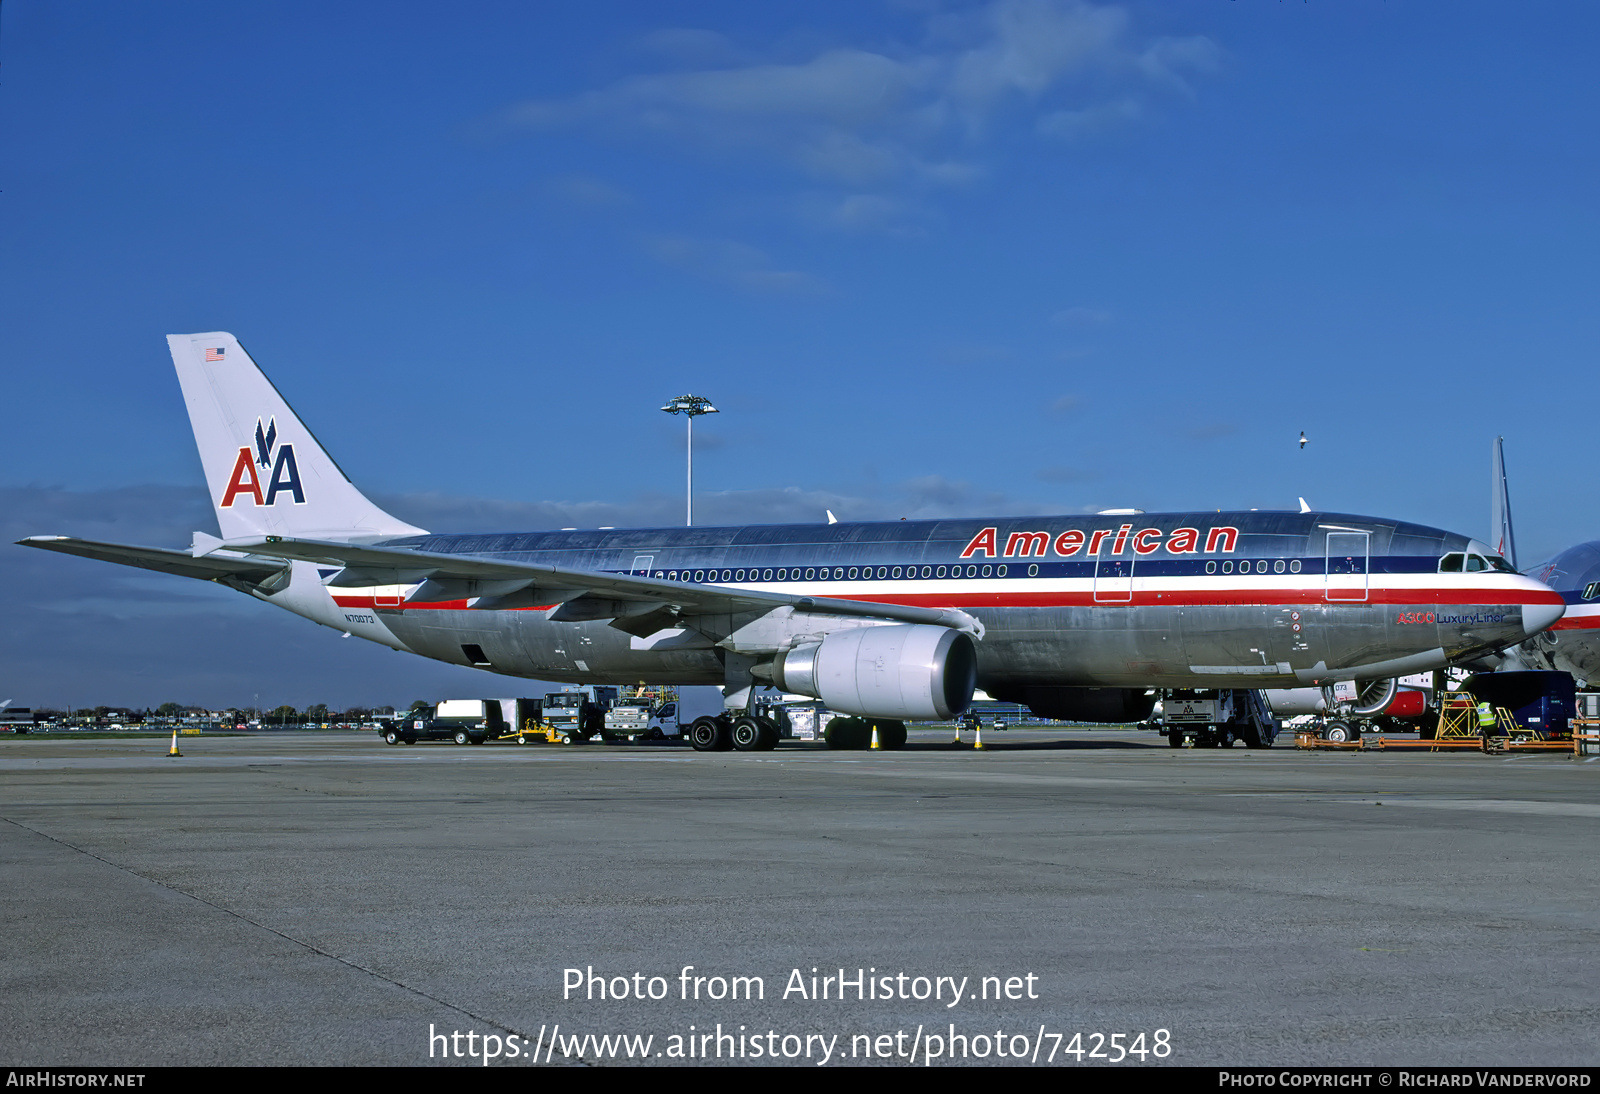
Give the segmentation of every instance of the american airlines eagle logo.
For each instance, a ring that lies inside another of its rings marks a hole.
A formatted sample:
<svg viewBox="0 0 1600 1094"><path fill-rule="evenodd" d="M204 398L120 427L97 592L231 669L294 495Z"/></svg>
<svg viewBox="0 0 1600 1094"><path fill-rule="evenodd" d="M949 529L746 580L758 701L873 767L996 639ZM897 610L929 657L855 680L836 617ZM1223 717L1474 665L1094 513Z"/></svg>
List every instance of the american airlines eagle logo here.
<svg viewBox="0 0 1600 1094"><path fill-rule="evenodd" d="M274 418L269 418L265 426L258 417L254 438L254 447L240 447L227 487L220 502L220 508L231 508L237 498L248 497L256 506L273 506L281 492L291 494L295 504L305 504L305 498L292 444L277 445L278 434ZM262 485L263 473L266 480L265 491Z"/></svg>

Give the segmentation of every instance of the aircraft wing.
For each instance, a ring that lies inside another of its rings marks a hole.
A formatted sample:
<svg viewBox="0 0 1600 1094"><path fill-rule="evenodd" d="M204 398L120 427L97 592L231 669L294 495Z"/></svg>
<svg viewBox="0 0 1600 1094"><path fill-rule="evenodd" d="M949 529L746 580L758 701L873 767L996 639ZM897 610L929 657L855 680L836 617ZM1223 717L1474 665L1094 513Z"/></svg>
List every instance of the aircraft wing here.
<svg viewBox="0 0 1600 1094"><path fill-rule="evenodd" d="M16 542L22 545L204 580L236 579L251 583L267 581L284 569L284 560L276 558L216 555L195 558L190 551L136 546L85 540L62 536L33 536Z"/></svg>
<svg viewBox="0 0 1600 1094"><path fill-rule="evenodd" d="M611 619L614 626L631 633L651 633L668 624L667 617L758 615L785 607L801 612L873 618L951 627L982 638L983 626L977 619L960 609L919 607L730 588L508 560L484 556L425 552L411 549L281 537L266 537L228 545L250 553L342 566L326 583L337 588L422 583L410 599L414 601L478 598L474 607L487 608L560 604L550 618L560 621Z"/></svg>

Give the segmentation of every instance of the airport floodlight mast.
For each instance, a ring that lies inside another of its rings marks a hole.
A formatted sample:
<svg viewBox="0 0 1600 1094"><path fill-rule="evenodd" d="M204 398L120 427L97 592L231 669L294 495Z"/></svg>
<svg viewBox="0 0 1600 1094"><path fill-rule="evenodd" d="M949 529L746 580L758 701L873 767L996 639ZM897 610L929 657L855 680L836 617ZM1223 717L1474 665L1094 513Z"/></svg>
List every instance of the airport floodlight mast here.
<svg viewBox="0 0 1600 1094"><path fill-rule="evenodd" d="M720 412L706 398L695 395L686 394L671 401L660 409L674 415L683 414L687 416L687 481L686 526L692 526L692 424L694 416Z"/></svg>

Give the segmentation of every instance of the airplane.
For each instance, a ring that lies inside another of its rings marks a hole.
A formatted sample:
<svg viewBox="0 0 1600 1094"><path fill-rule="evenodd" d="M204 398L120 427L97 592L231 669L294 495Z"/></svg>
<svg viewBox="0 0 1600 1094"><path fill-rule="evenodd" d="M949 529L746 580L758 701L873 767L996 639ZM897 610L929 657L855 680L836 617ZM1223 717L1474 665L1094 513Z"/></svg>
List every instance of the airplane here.
<svg viewBox="0 0 1600 1094"><path fill-rule="evenodd" d="M1269 688L1377 680L1433 669L1521 642L1557 622L1566 605L1551 588L1518 573L1476 539L1403 521L1325 512L1108 512L1087 516L454 534L429 533L384 511L360 494L231 333L168 336L221 534L196 533L187 551L35 535L22 545L218 582L337 630L449 663L556 682L720 685L726 710L691 726L690 742L703 751L770 749L779 739L774 724L750 712L753 694L765 685L820 699L832 710L876 719L947 720L962 714L977 688L1050 718L1135 722L1149 714L1155 688Z"/></svg>
<svg viewBox="0 0 1600 1094"><path fill-rule="evenodd" d="M1531 637L1507 653L1503 667L1567 672L1581 685L1600 683L1600 540L1591 540L1568 548L1523 572L1558 591L1566 606L1564 614L1550 629ZM1503 452L1503 438L1497 437L1493 445L1491 531L1501 553L1515 566L1516 554Z"/></svg>

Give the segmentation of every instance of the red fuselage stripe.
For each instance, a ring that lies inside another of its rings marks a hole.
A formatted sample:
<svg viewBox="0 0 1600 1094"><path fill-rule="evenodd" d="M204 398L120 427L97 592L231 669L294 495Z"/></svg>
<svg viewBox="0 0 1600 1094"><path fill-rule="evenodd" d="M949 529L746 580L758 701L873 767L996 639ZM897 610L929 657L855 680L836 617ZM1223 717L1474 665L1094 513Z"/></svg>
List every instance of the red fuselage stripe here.
<svg viewBox="0 0 1600 1094"><path fill-rule="evenodd" d="M1453 606L1561 604L1560 594L1518 590L1401 589L1372 588L1365 599L1327 599L1321 589L1290 589L1144 590L1133 593L1132 599L1096 599L1092 590L1026 593L898 594L889 595L845 594L846 600L912 606L951 607L1043 608L1087 606L1108 607L1176 607L1230 605L1264 606L1359 605L1449 605ZM375 605L373 597L333 596L340 607L397 607L406 610L465 610L469 604L464 600ZM1572 620L1573 626L1600 627L1600 616L1588 621ZM717 587L737 595L738 588ZM550 606L515 610L547 610Z"/></svg>

